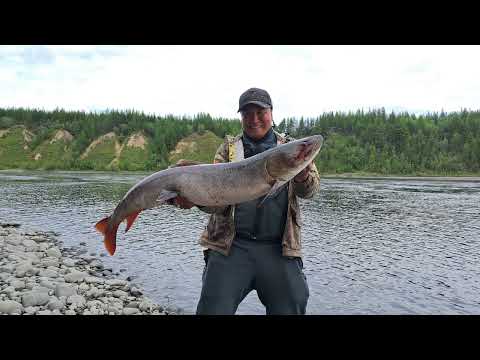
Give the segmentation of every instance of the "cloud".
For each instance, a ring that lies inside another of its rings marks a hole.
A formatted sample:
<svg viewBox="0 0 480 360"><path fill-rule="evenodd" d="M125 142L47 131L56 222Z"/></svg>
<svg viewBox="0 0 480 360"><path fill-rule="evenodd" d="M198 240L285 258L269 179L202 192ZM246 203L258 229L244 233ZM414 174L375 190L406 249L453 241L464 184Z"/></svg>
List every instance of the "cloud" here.
<svg viewBox="0 0 480 360"><path fill-rule="evenodd" d="M70 110L83 109L130 109L159 114L193 115L199 112L207 112L215 116L237 117L238 96L249 87L267 88L272 97L276 122L285 117L316 116L325 111L344 111L382 107L419 112L447 110L454 111L463 107L472 108L477 107L480 90L480 46L213 46L52 46L27 47L0 46L0 80L3 86L0 90L0 107L16 106L48 108L62 107Z"/></svg>

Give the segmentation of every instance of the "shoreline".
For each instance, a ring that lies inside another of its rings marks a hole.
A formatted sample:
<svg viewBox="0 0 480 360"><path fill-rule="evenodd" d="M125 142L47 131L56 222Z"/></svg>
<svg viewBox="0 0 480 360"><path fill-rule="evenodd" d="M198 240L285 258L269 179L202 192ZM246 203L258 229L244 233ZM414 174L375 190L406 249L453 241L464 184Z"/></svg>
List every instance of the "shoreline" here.
<svg viewBox="0 0 480 360"><path fill-rule="evenodd" d="M480 181L480 174L444 175L390 175L371 173L324 173L320 172L320 178L344 179L391 180L420 180L443 181L471 181L476 182ZM53 170L37 169L0 169L0 174L19 173L45 173L50 174L59 173L110 174L115 174L122 175L129 174L146 175L160 170L123 171L103 170L71 170L57 169Z"/></svg>
<svg viewBox="0 0 480 360"><path fill-rule="evenodd" d="M86 254L86 250L75 247L65 247L53 232L33 231L23 231L21 224L0 224L0 314L35 315L178 315L175 311L157 304L143 294L138 285L126 280L119 279L112 273L112 269L104 267L99 257Z"/></svg>

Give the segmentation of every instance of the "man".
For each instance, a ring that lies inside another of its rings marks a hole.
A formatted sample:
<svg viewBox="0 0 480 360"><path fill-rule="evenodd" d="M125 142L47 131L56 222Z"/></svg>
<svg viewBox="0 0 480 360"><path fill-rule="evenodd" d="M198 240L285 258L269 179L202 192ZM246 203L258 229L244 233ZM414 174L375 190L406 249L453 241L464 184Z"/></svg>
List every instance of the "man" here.
<svg viewBox="0 0 480 360"><path fill-rule="evenodd" d="M211 214L208 224L200 239L200 244L205 247L205 267L202 278L202 292L197 308L197 314L235 314L238 306L251 290L256 290L260 300L266 308L266 314L305 314L309 294L309 290L303 270L300 231L301 222L297 197L310 198L319 190L319 175L313 161L273 198L266 201L261 207L256 207L264 197L255 200L226 207L198 207L203 211ZM238 110L241 114L243 133L234 137L226 136L225 143L218 148L214 159L215 163L241 160L257 154L290 140L273 130L272 101L267 91L251 87L240 96ZM174 204L182 208L191 208L194 204L183 198L177 197Z"/></svg>

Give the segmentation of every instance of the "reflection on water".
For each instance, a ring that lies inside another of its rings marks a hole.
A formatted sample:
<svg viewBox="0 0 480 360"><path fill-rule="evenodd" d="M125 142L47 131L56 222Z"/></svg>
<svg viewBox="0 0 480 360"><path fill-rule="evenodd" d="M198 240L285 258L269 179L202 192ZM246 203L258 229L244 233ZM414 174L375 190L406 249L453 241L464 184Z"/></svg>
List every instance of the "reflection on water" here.
<svg viewBox="0 0 480 360"><path fill-rule="evenodd" d="M311 200L301 200L303 222L304 264L310 290L308 314L480 314L480 183L476 182L322 179L322 191ZM9 171L0 173L0 221L18 222L39 229L58 232L67 246L86 242L90 253L105 254L102 238L93 228L96 221L109 214L130 187L148 173L56 172L29 172ZM200 292L203 258L197 238L208 220L208 215L196 209L184 210L167 206L143 212L128 234L124 234L124 223L120 226L115 257L106 256L101 259L116 270L126 269L120 276L135 276L134 281L145 289L147 295L164 304L179 307L188 313L194 313ZM264 314L264 309L253 291L239 307L239 314Z"/></svg>

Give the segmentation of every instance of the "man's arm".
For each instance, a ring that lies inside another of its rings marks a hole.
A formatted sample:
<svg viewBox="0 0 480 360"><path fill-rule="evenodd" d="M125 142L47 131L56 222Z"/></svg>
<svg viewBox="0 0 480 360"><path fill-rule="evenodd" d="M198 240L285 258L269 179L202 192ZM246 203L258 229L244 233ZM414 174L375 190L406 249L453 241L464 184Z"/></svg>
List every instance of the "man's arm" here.
<svg viewBox="0 0 480 360"><path fill-rule="evenodd" d="M318 192L320 188L320 177L317 169L313 161L307 167L294 178L292 182L293 186L293 190L295 195L302 198L311 198L314 194Z"/></svg>
<svg viewBox="0 0 480 360"><path fill-rule="evenodd" d="M214 163L223 163L228 162L228 149L225 142L223 142L218 148L214 157ZM196 206L202 211L211 214L217 213L221 213L225 211L226 207L216 207L200 206Z"/></svg>
<svg viewBox="0 0 480 360"><path fill-rule="evenodd" d="M177 198L172 199L169 203L183 209L189 209L196 206L202 211L210 214L217 213L222 213L227 207L211 207L195 205L187 199L179 196L175 197ZM220 163L228 161L228 153L226 153L226 149L225 143L222 143L217 150L214 159L214 163ZM173 167L180 166L185 166L199 164L198 162L191 161L182 159L177 162Z"/></svg>

